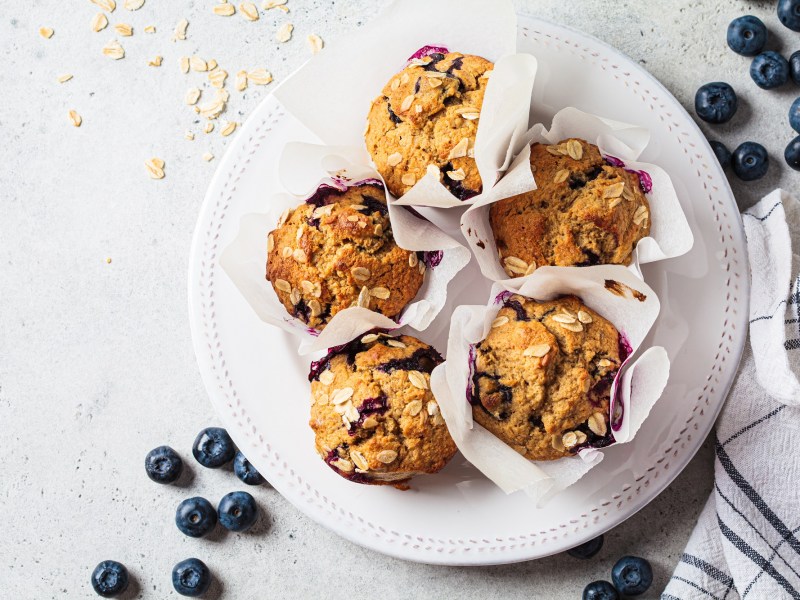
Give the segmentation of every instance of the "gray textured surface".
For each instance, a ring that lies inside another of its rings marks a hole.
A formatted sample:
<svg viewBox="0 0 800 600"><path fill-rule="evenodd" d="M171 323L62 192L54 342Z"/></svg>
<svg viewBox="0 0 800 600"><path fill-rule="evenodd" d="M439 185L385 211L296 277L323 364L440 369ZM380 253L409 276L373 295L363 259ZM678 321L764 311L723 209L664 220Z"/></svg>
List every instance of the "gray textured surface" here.
<svg viewBox="0 0 800 600"><path fill-rule="evenodd" d="M305 35L314 32L331 41L366 22L386 1L290 1L288 16L273 10L256 23L211 15L210 1L149 1L135 14L118 7L109 20L134 24L135 36L122 40L128 57L115 63L99 52L114 32L91 33L89 21L97 9L87 0L60 3L35 1L0 7L0 133L0 380L0 421L3 443L0 464L0 507L5 518L0 557L1 596L11 598L90 598L89 573L98 560L114 557L128 565L137 583L128 597L173 598L169 575L172 564L190 555L204 558L219 580L212 598L452 597L574 599L591 579L606 578L614 560L624 552L649 556L656 570L655 590L662 589L711 487L711 451L708 443L681 476L656 501L608 535L605 549L595 560L583 563L564 556L494 568L436 568L389 559L345 542L309 520L267 486L255 492L266 516L255 533L195 541L179 534L171 522L175 505L190 493L208 496L214 502L239 484L232 473L195 469L191 488L150 484L141 466L145 453L157 444L170 443L186 457L196 430L215 421L194 361L188 326L185 283L190 238L203 193L216 165L199 159L207 149L221 157L226 140L217 133L203 134L182 100L187 87L203 78L178 72L177 57L196 53L216 60L230 72L264 66L280 80L309 56ZM735 85L745 105L733 122L714 135L733 145L749 137L766 143L774 161L767 179L751 185L733 184L743 207L779 184L794 185L798 178L782 164L782 148L792 137L785 115L796 88L771 93L758 90L747 75L748 61L727 51L723 35L729 19L748 11L762 16L788 55L797 36L779 26L770 3L674 1L624 2L517 1L519 10L571 25L595 35L640 61L689 107L698 84L722 78ZM251 87L244 95L232 91L229 117L241 121L270 88ZM167 160L167 178L155 182L146 176L141 163L154 154ZM288 44L274 43L274 31L283 21L295 23L295 38ZM187 41L169 42L174 24L184 16L190 21ZM83 116L83 127L74 129L66 117L72 107ZM46 25L56 29L54 38L44 41L36 31ZM156 53L165 56L160 70L145 65ZM56 75L74 73L74 80L58 85ZM197 134L194 143L182 139L187 128ZM157 34L142 33L147 24L157 25Z"/></svg>

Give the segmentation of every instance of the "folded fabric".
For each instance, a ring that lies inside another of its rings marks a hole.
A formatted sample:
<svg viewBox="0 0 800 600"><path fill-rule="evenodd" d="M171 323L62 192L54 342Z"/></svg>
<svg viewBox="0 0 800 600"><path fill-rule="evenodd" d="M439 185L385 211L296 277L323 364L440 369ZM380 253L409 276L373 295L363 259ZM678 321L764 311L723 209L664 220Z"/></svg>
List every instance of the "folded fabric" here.
<svg viewBox="0 0 800 600"><path fill-rule="evenodd" d="M752 284L749 339L738 373L716 427L715 486L687 545L661 600L713 598L719 600L770 599L789 598L800 599L800 415L800 223L800 203L784 191L776 190L742 215L747 240Z"/></svg>

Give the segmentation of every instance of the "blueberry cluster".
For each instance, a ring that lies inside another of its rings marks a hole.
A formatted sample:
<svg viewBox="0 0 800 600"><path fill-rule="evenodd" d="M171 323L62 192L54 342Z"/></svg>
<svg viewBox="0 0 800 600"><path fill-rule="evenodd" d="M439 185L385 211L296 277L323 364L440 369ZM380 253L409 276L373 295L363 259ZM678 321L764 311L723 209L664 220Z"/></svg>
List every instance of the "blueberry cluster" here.
<svg viewBox="0 0 800 600"><path fill-rule="evenodd" d="M244 491L235 491L223 496L216 509L206 498L194 497L182 501L176 509L175 522L178 529L187 536L198 538L209 534L219 522L226 529L236 532L244 532L251 528L258 518L258 506L252 495ZM260 485L265 482L263 477L237 448L225 428L211 427L202 430L197 436L192 447L192 453L198 463L208 468L218 468L233 461L233 469L238 478L247 485ZM172 571L172 583L176 592L184 596L195 597L203 595L210 586L212 578L210 570L204 562L196 558L189 558L176 564ZM148 453L145 458L145 472L153 482L168 484L176 482L183 472L183 461L176 451L168 446L159 446ZM96 594L105 597L115 597L125 592L129 584L129 574L125 566L116 561L106 560L97 565L91 576L91 582Z"/></svg>
<svg viewBox="0 0 800 600"><path fill-rule="evenodd" d="M773 89L788 84L790 77L796 84L800 84L800 50L793 53L788 60L777 52L765 49L769 37L766 25L757 16L745 15L732 20L727 29L727 43L731 50L743 56L753 57L749 72L755 84L762 89ZM722 167L732 166L734 173L745 182L762 178L769 169L769 156L763 145L752 141L744 142L731 153L721 142L715 141L710 144ZM725 82L712 82L699 87L695 97L695 110L698 116L705 121L714 124L724 123L733 118L738 106L737 96L733 88ZM793 31L800 31L800 0L778 0L777 15L782 24ZM800 136L796 136L786 147L784 153L785 162L793 169L800 170ZM794 101L789 111L789 123L794 131L800 133L800 97Z"/></svg>
<svg viewBox="0 0 800 600"><path fill-rule="evenodd" d="M593 581L584 588L582 600L620 600L620 598L638 596L645 593L651 586L653 578L651 565L646 559L633 556L624 556L617 561L611 571L611 582L603 580ZM604 538L602 535L572 549L567 552L570 556L580 559L590 559L600 552L604 542Z"/></svg>

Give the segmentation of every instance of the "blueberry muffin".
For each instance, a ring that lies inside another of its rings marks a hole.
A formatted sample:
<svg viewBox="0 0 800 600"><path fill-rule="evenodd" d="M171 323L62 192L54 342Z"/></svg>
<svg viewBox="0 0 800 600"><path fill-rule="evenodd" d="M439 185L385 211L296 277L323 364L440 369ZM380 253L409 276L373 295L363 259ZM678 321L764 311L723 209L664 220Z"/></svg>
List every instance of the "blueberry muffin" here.
<svg viewBox="0 0 800 600"><path fill-rule="evenodd" d="M568 456L587 446L602 447L614 442L609 423L610 391L614 376L627 354L627 349L613 325L571 295L542 303L510 293L498 313L486 338L475 345L469 396L475 421L527 458L534 460L552 460Z"/></svg>
<svg viewBox="0 0 800 600"><path fill-rule="evenodd" d="M481 57L456 53L433 53L422 58L415 58L388 82L371 106L365 138L369 153L392 194L399 198L425 175L430 164L438 169L441 182L459 199L464 200L481 193L482 184L474 158L474 146L484 94L493 63Z"/></svg>
<svg viewBox="0 0 800 600"><path fill-rule="evenodd" d="M435 349L413 337L403 335L396 337L374 332L332 350L323 358L313 363L310 374L312 403L310 425L314 431L316 450L330 468L346 479L363 484L389 484L404 489L411 476L440 471L456 452L456 447L449 433L430 388L430 372L444 360Z"/></svg>
<svg viewBox="0 0 800 600"><path fill-rule="evenodd" d="M649 206L637 174L605 161L597 146L583 140L572 138L550 146L536 143L531 146L530 163L538 189L496 202L490 207L490 222L502 266L510 278L525 275L544 265L583 266L602 264L627 264L631 263L633 249L639 240L650 234Z"/></svg>
<svg viewBox="0 0 800 600"><path fill-rule="evenodd" d="M394 319L416 295L423 282L425 265L418 254L398 247L393 237L382 185L377 182L349 187L345 191L325 185L303 204L284 213L276 229L269 233L267 241L268 253L266 277L271 283L279 299L289 313L315 329L322 330L336 313L351 306L359 306L371 309Z"/></svg>

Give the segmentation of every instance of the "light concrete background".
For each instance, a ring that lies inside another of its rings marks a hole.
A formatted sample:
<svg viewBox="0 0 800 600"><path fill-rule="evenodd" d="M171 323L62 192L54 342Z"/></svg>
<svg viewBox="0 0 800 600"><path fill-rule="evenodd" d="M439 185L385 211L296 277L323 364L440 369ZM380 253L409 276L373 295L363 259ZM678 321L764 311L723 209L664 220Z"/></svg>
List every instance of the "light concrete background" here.
<svg viewBox="0 0 800 600"><path fill-rule="evenodd" d="M233 76L239 69L268 68L280 81L310 55L305 36L315 32L330 42L367 22L388 0L288 0L289 14L271 10L255 23L212 15L211 0L150 0L136 13L118 7L108 20L133 24L134 37L120 38L128 55L118 62L102 56L101 47L116 36L111 28L93 34L88 23L98 10L90 1L2 3L0 12L0 328L0 507L4 520L0 559L0 595L4 598L93 598L88 576L98 560L112 558L127 564L136 583L127 597L176 598L169 581L172 564L191 555L205 559L218 581L210 597L238 598L507 598L576 599L588 581L607 577L615 559L627 552L650 558L657 574L650 598L656 598L678 558L712 484L712 453L708 442L683 474L652 504L607 535L606 546L596 559L584 563L564 556L493 568L444 568L404 563L347 543L305 517L267 485L254 491L265 515L255 532L194 541L181 535L173 525L174 508L182 498L199 493L215 502L226 492L243 487L230 471L210 471L193 466L189 447L198 429L216 423L194 361L187 318L186 277L190 240L198 209L216 163L200 160L206 150L221 156L228 140L217 133L203 134L196 116L182 103L187 88L206 81L200 74L182 75L177 57L194 54L216 59ZM732 123L712 132L731 146L750 138L766 144L773 160L768 177L753 184L732 183L743 207L778 185L795 186L798 177L782 164L783 147L793 136L786 122L787 107L799 91L793 84L778 92L762 92L748 79L748 61L727 50L724 31L731 18L748 12L762 16L774 35L771 44L788 54L799 46L797 35L779 26L772 2L698 2L691 0L607 1L517 0L517 9L579 28L612 44L644 65L690 109L695 89L707 80L728 80L739 92L743 107ZM191 487L159 486L146 479L142 464L147 450L166 442L184 455L194 475ZM270 88L252 86L242 95L231 86L228 118L242 121ZM167 178L157 182L147 177L142 162L153 155L165 159ZM190 21L187 41L170 42L172 30L181 17ZM294 23L294 39L283 45L273 39L279 24ZM82 114L83 126L74 129L66 115L71 108ZM48 41L37 34L40 26L52 27L56 34ZM146 66L157 53L165 58L160 69ZM61 73L73 73L73 81L56 83ZM182 138L186 129L196 132L193 143ZM158 27L155 35L142 32L149 23Z"/></svg>

